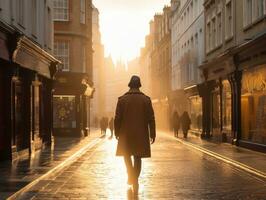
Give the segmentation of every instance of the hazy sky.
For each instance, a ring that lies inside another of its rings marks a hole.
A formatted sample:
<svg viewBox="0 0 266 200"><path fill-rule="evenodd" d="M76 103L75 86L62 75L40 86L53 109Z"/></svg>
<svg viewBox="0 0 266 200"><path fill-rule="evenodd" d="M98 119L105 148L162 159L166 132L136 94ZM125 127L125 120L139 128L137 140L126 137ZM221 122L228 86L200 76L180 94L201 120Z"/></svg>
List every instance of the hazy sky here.
<svg viewBox="0 0 266 200"><path fill-rule="evenodd" d="M102 36L102 40L105 47L105 54L107 57L110 53L115 60L119 59L129 60L139 55L140 47L144 46L145 37L149 32L149 22L153 17L156 12L161 12L165 4L170 4L170 0L93 0L94 5L99 9L100 15L100 25Z"/></svg>

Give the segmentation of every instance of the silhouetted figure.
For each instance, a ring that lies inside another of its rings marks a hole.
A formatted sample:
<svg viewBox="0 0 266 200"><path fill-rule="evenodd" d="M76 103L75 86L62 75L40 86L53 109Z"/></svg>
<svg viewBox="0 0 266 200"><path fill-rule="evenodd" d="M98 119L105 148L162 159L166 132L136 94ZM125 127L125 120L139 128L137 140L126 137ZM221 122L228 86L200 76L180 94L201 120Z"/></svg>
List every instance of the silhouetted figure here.
<svg viewBox="0 0 266 200"><path fill-rule="evenodd" d="M109 128L111 132L111 137L110 135L111 139L113 137L114 127L114 118L112 117L109 122Z"/></svg>
<svg viewBox="0 0 266 200"><path fill-rule="evenodd" d="M189 116L187 111L183 112L183 113L180 119L181 124L184 137L185 138L187 138L188 131L190 128L191 120Z"/></svg>
<svg viewBox="0 0 266 200"><path fill-rule="evenodd" d="M94 122L95 128L98 128L98 122L99 124L98 120L99 122L97 115L94 119Z"/></svg>
<svg viewBox="0 0 266 200"><path fill-rule="evenodd" d="M173 114L172 119L172 124L175 138L176 137L178 137L178 132L180 128L180 120L179 115L177 111L176 110Z"/></svg>
<svg viewBox="0 0 266 200"><path fill-rule="evenodd" d="M156 133L155 126L155 122L154 113L151 102L150 98L140 91L139 88L141 87L140 78L137 76L132 76L132 77L128 85L130 89L127 93L120 97L119 97L117 105L114 123L115 127L115 135L118 140L118 143L116 155L119 156L123 156L127 170L128 176L128 184L133 185L133 190L135 194L137 194L139 185L138 180L141 170L141 158L151 157L150 144L155 142ZM131 156L133 156L134 160L134 164L133 166Z"/></svg>
<svg viewBox="0 0 266 200"><path fill-rule="evenodd" d="M106 131L108 126L108 118L106 117L102 117L100 121L101 133L102 135L106 135Z"/></svg>

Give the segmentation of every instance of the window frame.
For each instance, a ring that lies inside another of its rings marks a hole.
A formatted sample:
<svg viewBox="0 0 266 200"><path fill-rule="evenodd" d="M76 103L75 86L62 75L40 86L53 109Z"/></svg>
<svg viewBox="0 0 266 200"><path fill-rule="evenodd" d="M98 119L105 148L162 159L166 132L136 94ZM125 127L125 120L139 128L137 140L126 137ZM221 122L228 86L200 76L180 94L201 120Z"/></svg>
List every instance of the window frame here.
<svg viewBox="0 0 266 200"><path fill-rule="evenodd" d="M70 71L70 42L66 40L56 40L58 41L54 41L54 53L55 57L57 57L63 64L62 71ZM62 48L63 50L64 51L60 52L59 44L60 45L64 44L64 48ZM56 47L57 44L57 49ZM66 47L68 48L65 48Z"/></svg>
<svg viewBox="0 0 266 200"><path fill-rule="evenodd" d="M228 0L226 1L225 10L225 40L227 41L231 40L234 35L234 31L233 29L234 25L233 22L234 24L233 8L234 4L233 6L233 2L232 0ZM230 8L230 15L228 15L228 9L229 11L228 7L229 3L231 7ZM229 29L230 30L230 34L229 31ZM230 29L229 28L230 26Z"/></svg>
<svg viewBox="0 0 266 200"><path fill-rule="evenodd" d="M86 1L84 0L80 0L80 23L82 24L86 24Z"/></svg>
<svg viewBox="0 0 266 200"><path fill-rule="evenodd" d="M53 9L54 13L53 17L53 21L57 21L61 22L59 21L65 22L70 21L69 3L69 0L58 0L53 0ZM62 7L56 6L56 3L60 4L60 1L61 1L61 2L64 6ZM56 9L61 9L62 13L56 14ZM61 15L66 16L66 18L59 15ZM57 16L59 17L56 17Z"/></svg>

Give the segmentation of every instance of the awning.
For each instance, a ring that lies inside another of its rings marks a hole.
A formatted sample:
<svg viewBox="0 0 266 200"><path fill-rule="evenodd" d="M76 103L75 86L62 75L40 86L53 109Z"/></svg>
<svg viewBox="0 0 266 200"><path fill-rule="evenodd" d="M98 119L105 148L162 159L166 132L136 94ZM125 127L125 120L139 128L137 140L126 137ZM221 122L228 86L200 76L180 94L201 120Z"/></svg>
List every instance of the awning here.
<svg viewBox="0 0 266 200"><path fill-rule="evenodd" d="M31 40L24 36L19 36L19 38L17 38L17 44L12 56L12 61L16 63L25 68L35 71L39 74L48 78L52 78L55 73L55 71L54 67L61 62L44 50L31 41Z"/></svg>

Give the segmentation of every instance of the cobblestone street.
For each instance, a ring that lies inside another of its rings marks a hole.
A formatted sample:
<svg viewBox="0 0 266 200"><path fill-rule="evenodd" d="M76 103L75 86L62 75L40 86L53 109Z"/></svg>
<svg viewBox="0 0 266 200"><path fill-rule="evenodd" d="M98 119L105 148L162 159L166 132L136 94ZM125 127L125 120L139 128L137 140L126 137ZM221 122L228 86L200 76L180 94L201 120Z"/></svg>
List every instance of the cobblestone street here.
<svg viewBox="0 0 266 200"><path fill-rule="evenodd" d="M156 142L152 147L152 159L143 159L143 167L140 179L140 186L138 199L241 199L265 199L266 195L266 183L263 181L247 173L215 159L200 152L189 148L178 142L171 136L160 133ZM115 139L106 138L99 144L88 151L80 158L68 167L46 179L41 181L22 196L19 199L107 199L132 199L132 193L126 183L127 179L125 169L122 158L115 157L116 143Z"/></svg>

